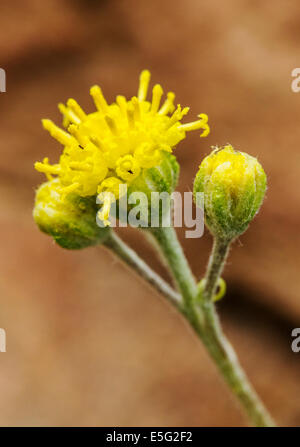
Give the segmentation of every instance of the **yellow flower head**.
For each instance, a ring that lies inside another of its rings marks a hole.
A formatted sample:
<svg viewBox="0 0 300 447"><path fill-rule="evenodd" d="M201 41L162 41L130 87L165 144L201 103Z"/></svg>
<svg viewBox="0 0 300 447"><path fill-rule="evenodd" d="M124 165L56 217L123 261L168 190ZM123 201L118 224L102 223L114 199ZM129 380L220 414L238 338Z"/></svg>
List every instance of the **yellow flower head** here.
<svg viewBox="0 0 300 447"><path fill-rule="evenodd" d="M203 130L200 136L207 136L209 132L208 119L206 114L200 114L198 120L191 123L182 124L181 119L188 113L189 107L174 106L175 93L169 92L164 103L160 105L163 92L162 87L157 83L153 88L151 101L146 100L150 78L150 72L145 70L141 73L139 87L137 95L128 100L123 96L117 96L115 102L109 105L104 97L100 86L94 86L90 89L97 111L87 115L74 99L69 99L66 105L59 103L59 109L63 115L63 124L67 131L61 129L49 120L42 120L44 128L65 147L57 164L50 165L48 158L34 164L38 171L46 174L49 181L53 175L59 176L63 195L74 192L83 197L102 192L113 193L118 198L119 184L129 184L141 174L142 170L151 168L160 164L164 153L170 153L173 149L186 135L187 131L199 129ZM102 218L106 221L109 211L109 206L105 206L106 211ZM107 200L111 202L110 193Z"/></svg>

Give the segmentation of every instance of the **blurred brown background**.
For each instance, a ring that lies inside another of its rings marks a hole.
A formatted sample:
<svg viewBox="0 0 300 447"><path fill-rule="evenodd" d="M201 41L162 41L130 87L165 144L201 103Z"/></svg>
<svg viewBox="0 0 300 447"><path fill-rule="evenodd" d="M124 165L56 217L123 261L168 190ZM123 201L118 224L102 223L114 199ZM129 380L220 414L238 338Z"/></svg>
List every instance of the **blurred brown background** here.
<svg viewBox="0 0 300 447"><path fill-rule="evenodd" d="M111 102L119 92L131 97L136 92L139 72L145 67L151 70L153 80L176 92L178 102L191 106L190 118L201 112L208 113L212 130L208 138L200 140L196 132L178 146L176 153L182 165L180 191L190 190L198 164L212 145L229 143L259 158L268 174L269 184L267 199L259 216L233 249L225 271L228 287L227 297L218 305L226 332L233 343L252 381L278 423L284 425L300 425L300 355L291 351L291 329L300 327L299 260L300 95L291 91L291 70L300 66L300 10L298 1L239 1L109 0L13 0L1 3L0 28L0 65L7 72L7 92L0 94L0 124L1 146L0 170L1 228L0 285L0 326L7 332L7 353L0 353L0 425L226 426L244 426L246 422L203 348L183 320L152 290L101 248L72 252L62 250L36 228L31 215L35 186L45 179L32 169L34 161L48 155L53 162L62 148L41 128L40 119L46 116L60 123L57 103L74 96L85 109L93 110L88 87L99 82ZM185 239L181 230L180 235L195 274L199 277L204 272L211 240L209 233L199 240ZM132 231L123 232L122 236L168 278L146 243Z"/></svg>

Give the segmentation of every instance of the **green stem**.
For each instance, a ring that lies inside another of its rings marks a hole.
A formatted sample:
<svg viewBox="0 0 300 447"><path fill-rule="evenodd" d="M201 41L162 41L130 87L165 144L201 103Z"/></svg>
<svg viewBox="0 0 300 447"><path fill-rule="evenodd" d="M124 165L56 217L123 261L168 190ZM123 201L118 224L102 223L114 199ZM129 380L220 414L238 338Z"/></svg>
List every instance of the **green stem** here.
<svg viewBox="0 0 300 447"><path fill-rule="evenodd" d="M254 390L239 363L236 355L231 345L223 333L212 300L229 248L229 244L222 241L216 242L209 263L205 279L204 291L200 296L194 279L173 228L165 228L150 229L160 247L173 273L175 281L183 297L184 305L183 312L198 335L202 340L208 351L234 395L238 398L249 418L257 426L274 426L274 422L270 416Z"/></svg>
<svg viewBox="0 0 300 447"><path fill-rule="evenodd" d="M206 274L205 277L205 283L203 293L203 298L210 301L216 292L217 284L223 270L227 255L228 255L230 244L228 241L215 238L214 240L212 252L210 256Z"/></svg>
<svg viewBox="0 0 300 447"><path fill-rule="evenodd" d="M104 247L105 246L121 259L130 267L132 268L138 273L159 292L163 295L177 307L181 307L182 297L177 293L157 274L138 256L134 250L133 250L119 238L115 232L111 231L111 233L107 240L104 243Z"/></svg>
<svg viewBox="0 0 300 447"><path fill-rule="evenodd" d="M205 301L202 305L202 309L205 319L205 323L202 335L202 339L207 349L221 372L223 377L229 386L231 390L239 400L249 418L255 426L262 427L271 427L276 425L249 381L239 362L235 352L232 346L222 331L217 313L213 302L209 302Z"/></svg>
<svg viewBox="0 0 300 447"><path fill-rule="evenodd" d="M173 227L160 227L158 228L149 228L150 233L154 238L164 258L165 259L173 277L175 283L182 296L183 302L184 304L181 310L187 317L193 326L197 326L201 318L201 311L194 306L195 301L198 294L198 290L196 282L185 256L181 246L177 238L176 233Z"/></svg>
<svg viewBox="0 0 300 447"><path fill-rule="evenodd" d="M191 304L197 294L197 288L195 280L181 246L178 241L174 228L170 227L163 227L159 228L149 229L155 238L167 261L175 282L183 297L183 299L187 304ZM172 262L168 261L172 260Z"/></svg>

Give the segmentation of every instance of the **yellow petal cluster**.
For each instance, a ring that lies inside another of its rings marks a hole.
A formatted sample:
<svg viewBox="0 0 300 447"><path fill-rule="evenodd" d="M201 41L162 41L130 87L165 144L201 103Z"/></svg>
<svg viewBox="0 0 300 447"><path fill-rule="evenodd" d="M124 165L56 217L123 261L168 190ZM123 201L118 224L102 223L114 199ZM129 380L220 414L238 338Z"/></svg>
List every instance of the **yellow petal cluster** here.
<svg viewBox="0 0 300 447"><path fill-rule="evenodd" d="M216 148L210 156L205 158L202 163L206 170L206 175L219 178L221 176L223 184L231 194L233 196L237 195L249 176L253 176L255 171L253 168L255 168L257 163L256 159L245 153L236 151L234 149L230 144L221 149Z"/></svg>
<svg viewBox="0 0 300 447"><path fill-rule="evenodd" d="M48 158L44 158L43 162L35 162L35 169L46 174L49 181L54 175L59 177L62 188L62 194L66 195L72 192L84 197L103 192L113 193L118 198L119 184L130 184L143 170L159 165L164 152L171 152L178 143L185 138L187 131L202 129L201 137L207 136L209 132L208 119L206 114L200 114L198 120L183 125L180 120L187 114L189 107L174 106L175 95L171 92L167 93L167 97L161 106L161 101L163 93L162 87L158 84L153 87L151 100L147 100L150 77L150 71L144 70L140 76L140 81L137 95L128 100L123 96L117 96L115 102L108 104L99 86L94 86L89 90L97 110L87 115L74 99L69 99L66 105L59 103L59 109L63 115L63 125L67 130L61 129L50 120L42 120L44 128L57 140L63 145L64 149L58 163L50 164Z"/></svg>

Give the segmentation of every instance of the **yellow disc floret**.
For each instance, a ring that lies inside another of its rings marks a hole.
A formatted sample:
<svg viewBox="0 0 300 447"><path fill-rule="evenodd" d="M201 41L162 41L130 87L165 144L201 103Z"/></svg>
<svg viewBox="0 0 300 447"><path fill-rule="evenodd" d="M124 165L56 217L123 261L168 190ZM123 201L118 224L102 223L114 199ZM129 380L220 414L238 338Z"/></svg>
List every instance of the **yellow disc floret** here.
<svg viewBox="0 0 300 447"><path fill-rule="evenodd" d="M169 91L166 101L161 105L163 90L159 83L153 87L151 102L147 100L148 89L150 80L150 72L145 70L141 73L139 87L137 95L128 100L123 96L117 96L115 102L108 104L99 86L94 86L90 89L97 111L87 115L74 99L69 99L66 105L59 103L59 109L63 115L63 124L67 131L62 130L49 120L42 120L44 128L65 147L57 164L50 165L48 158L34 164L37 170L46 174L49 181L54 176L59 176L63 195L75 192L82 197L94 195L100 192L115 193L119 184L130 184L143 170L159 165L164 153L169 152L185 137L187 131L202 129L201 136L206 136L209 132L209 127L207 123L207 115L201 113L198 120L187 124L182 124L181 119L189 112L187 107L182 109L180 105L174 106L175 94Z"/></svg>
<svg viewBox="0 0 300 447"><path fill-rule="evenodd" d="M253 165L255 161L249 158L248 154L241 152L235 151L231 145L227 145L221 150L216 149L211 156L206 158L206 169L208 175L213 175L217 177L222 177L223 184L233 196L238 193L240 189L243 185L246 178L254 173L249 168Z"/></svg>

